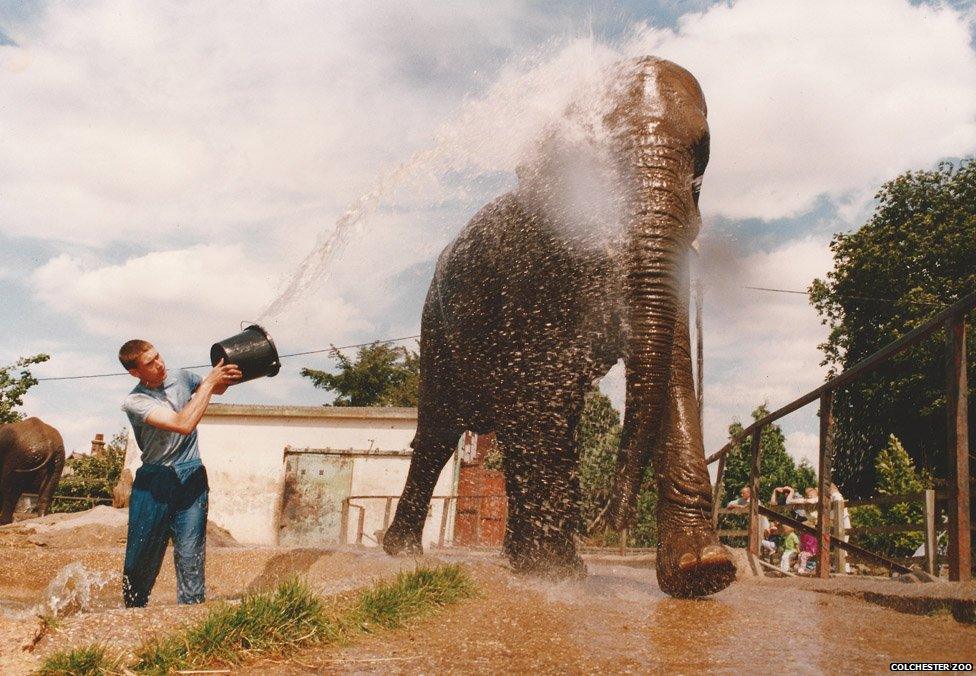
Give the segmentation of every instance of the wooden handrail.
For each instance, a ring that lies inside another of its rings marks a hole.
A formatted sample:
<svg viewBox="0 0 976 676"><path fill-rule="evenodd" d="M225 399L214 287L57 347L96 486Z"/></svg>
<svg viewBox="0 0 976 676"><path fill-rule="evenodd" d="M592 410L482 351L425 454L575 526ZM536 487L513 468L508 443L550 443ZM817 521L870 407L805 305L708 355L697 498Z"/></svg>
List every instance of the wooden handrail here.
<svg viewBox="0 0 976 676"><path fill-rule="evenodd" d="M826 381L823 385L780 408L748 426L719 450L706 458L706 464L710 464L725 455L736 445L755 431L819 399L824 392L833 391L859 378L885 363L895 355L942 327L946 320L970 311L976 306L976 292L971 292L937 314L915 329L877 351L843 372Z"/></svg>

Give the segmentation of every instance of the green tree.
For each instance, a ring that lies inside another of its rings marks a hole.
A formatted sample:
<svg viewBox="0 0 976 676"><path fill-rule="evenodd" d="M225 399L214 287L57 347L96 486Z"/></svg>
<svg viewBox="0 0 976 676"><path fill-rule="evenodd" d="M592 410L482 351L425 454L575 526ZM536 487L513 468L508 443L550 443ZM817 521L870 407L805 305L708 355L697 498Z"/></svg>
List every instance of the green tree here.
<svg viewBox="0 0 976 676"><path fill-rule="evenodd" d="M890 435L887 446L875 457L875 467L878 480L876 491L879 495L902 495L918 493L931 486L931 478L917 471L912 459L896 436ZM913 524L923 525L923 509L919 501L879 507L872 505L850 508L852 528ZM871 550L891 556L911 556L924 539L921 531L885 534L864 534L856 536L856 541Z"/></svg>
<svg viewBox="0 0 976 676"><path fill-rule="evenodd" d="M337 362L338 372L334 373L307 368L302 368L301 375L310 379L316 387L338 393L331 405L338 406L417 406L419 396L419 356L415 351L382 343L376 343L359 348L356 360L352 361L335 348L329 353Z"/></svg>
<svg viewBox="0 0 976 676"><path fill-rule="evenodd" d="M65 471L56 489L56 493L61 496L82 497L111 502L113 489L120 477L125 458L127 434L124 429L112 437L106 445L103 453L98 456L92 455L80 455L66 461ZM55 497L52 507L53 512L66 512L83 510L92 507L90 503L74 500L60 500Z"/></svg>
<svg viewBox="0 0 976 676"><path fill-rule="evenodd" d="M582 526L585 532L595 522L608 502L611 493L621 432L620 414L605 395L594 389L586 395L584 409L576 431L580 457L579 462ZM631 530L629 544L633 546L644 547L654 546L657 542L656 511L657 492L653 469L648 466L637 502L637 522ZM604 533L588 533L597 544L611 545L616 543L616 534L610 534L609 540Z"/></svg>
<svg viewBox="0 0 976 676"><path fill-rule="evenodd" d="M857 231L836 235L831 242L835 270L811 285L811 301L831 331L821 348L832 373L844 370L917 327L946 306L976 288L976 162L971 159L956 167L945 162L933 171L908 172L883 185L876 197L879 202L871 219ZM875 456L884 447L889 434L895 434L904 444L916 465L943 479L947 471L945 397L945 332L940 330L859 381L838 391L834 402L835 442L834 479L849 497L864 497L877 482ZM976 439L976 360L969 358L969 436ZM968 354L974 355L976 330L968 332Z"/></svg>
<svg viewBox="0 0 976 676"><path fill-rule="evenodd" d="M19 358L14 364L0 368L0 424L15 422L20 420L25 416L15 409L23 404L23 397L32 386L36 385L38 381L31 373L28 367L32 365L49 361L49 355L41 353L30 357ZM19 369L19 373L14 372Z"/></svg>
<svg viewBox="0 0 976 676"><path fill-rule="evenodd" d="M763 428L760 437L761 457L759 491L761 500L767 504L771 498L773 489L780 486L791 486L801 492L807 487L816 485L817 481L815 469L804 459L797 465L786 449L785 436L778 425L770 424ZM727 455L724 473L724 490L722 500L723 505L738 496L740 489L750 484L751 470L751 453L752 435L748 435L745 439L734 445ZM767 407L764 403L752 412L752 420L758 420L770 414ZM742 433L744 426L738 422L734 422L728 427L730 439Z"/></svg>

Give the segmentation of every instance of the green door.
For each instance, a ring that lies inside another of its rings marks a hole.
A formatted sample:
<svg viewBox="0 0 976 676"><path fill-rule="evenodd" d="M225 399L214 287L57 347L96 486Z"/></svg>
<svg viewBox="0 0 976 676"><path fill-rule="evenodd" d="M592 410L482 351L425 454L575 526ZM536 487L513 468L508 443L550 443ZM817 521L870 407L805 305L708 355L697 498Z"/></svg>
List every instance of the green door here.
<svg viewBox="0 0 976 676"><path fill-rule="evenodd" d="M351 487L353 460L339 455L317 452L288 450L285 454L285 477L283 490L279 537L279 545L300 547L339 544L342 506L343 500L349 496Z"/></svg>

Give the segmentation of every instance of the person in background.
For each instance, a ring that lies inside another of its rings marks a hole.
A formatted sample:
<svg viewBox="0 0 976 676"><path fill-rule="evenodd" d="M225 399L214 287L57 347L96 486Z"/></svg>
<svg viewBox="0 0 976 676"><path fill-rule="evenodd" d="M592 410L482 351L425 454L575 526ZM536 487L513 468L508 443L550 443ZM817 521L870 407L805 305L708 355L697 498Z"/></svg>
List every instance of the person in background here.
<svg viewBox="0 0 976 676"><path fill-rule="evenodd" d="M780 563L780 570L785 573L789 573L793 558L797 556L799 551L799 540L793 528L781 523L780 528L784 535L784 549Z"/></svg>
<svg viewBox="0 0 976 676"><path fill-rule="evenodd" d="M799 552L797 570L798 574L804 575L809 573L808 568L808 563L810 559L817 556L819 548L816 536L807 532L802 532L799 537Z"/></svg>
<svg viewBox="0 0 976 676"><path fill-rule="evenodd" d="M740 494L738 498L731 500L727 505L727 509L737 509L739 510L748 509L751 498L751 490L749 486L743 486L740 490Z"/></svg>
<svg viewBox="0 0 976 676"><path fill-rule="evenodd" d="M761 552L767 559L771 560L777 548L777 543L779 528L777 524L770 525L768 520L765 520L765 525L761 542Z"/></svg>
<svg viewBox="0 0 976 676"><path fill-rule="evenodd" d="M129 505L129 516L123 576L123 599L126 607L141 607L146 605L160 568L169 539L173 540L178 602L182 604L202 603L205 597L204 563L208 499L207 475L200 458L196 429L212 396L222 394L243 376L237 366L220 363L204 378L186 370L170 373L158 351L147 340L128 340L119 350L119 361L139 381L125 399L122 407L130 421L135 439L141 451L142 464L135 473Z"/></svg>

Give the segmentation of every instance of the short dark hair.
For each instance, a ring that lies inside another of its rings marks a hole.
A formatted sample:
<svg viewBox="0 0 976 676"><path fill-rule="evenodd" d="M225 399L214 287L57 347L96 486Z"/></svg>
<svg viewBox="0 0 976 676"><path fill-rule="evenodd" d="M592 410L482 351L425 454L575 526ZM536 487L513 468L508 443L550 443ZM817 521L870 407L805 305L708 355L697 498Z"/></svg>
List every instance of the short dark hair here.
<svg viewBox="0 0 976 676"><path fill-rule="evenodd" d="M153 348L153 345L147 341L140 339L132 339L123 344L119 351L119 360L123 367L128 370L136 367L138 357L146 351Z"/></svg>

